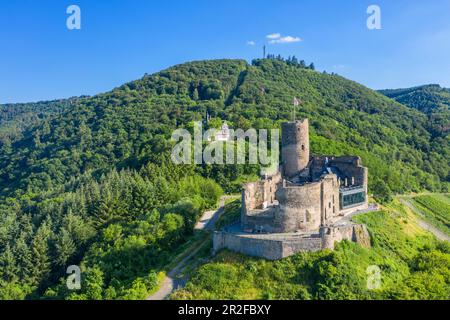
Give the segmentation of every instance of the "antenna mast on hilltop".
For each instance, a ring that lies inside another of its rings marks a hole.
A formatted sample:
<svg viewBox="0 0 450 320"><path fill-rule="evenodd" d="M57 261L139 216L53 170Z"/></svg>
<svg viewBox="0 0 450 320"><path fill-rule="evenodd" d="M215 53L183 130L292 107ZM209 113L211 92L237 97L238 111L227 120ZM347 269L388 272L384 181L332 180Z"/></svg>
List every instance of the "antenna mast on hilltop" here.
<svg viewBox="0 0 450 320"><path fill-rule="evenodd" d="M267 58L266 57L266 47L264 44L263 49L263 59Z"/></svg>

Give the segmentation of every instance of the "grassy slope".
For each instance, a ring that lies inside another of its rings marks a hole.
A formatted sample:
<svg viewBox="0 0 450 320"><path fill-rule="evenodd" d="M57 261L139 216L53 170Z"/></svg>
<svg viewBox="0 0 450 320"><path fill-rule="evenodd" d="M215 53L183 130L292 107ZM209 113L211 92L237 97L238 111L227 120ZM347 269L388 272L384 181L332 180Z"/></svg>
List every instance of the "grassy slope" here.
<svg viewBox="0 0 450 320"><path fill-rule="evenodd" d="M425 219L445 233L450 235L450 199L448 195L434 194L427 195L423 195L419 196L413 198L414 204L425 216Z"/></svg>
<svg viewBox="0 0 450 320"><path fill-rule="evenodd" d="M446 299L450 298L450 249L448 244L440 242L417 226L414 214L396 201L382 211L359 216L356 220L367 225L372 237L372 249L364 249L355 244L346 242L339 243L335 251L324 251L316 253L304 253L279 261L274 262L247 257L226 251L220 253L210 261L193 272L193 276L186 288L173 294L172 299ZM381 289L371 291L367 289L367 266L376 265L381 268L382 282Z"/></svg>

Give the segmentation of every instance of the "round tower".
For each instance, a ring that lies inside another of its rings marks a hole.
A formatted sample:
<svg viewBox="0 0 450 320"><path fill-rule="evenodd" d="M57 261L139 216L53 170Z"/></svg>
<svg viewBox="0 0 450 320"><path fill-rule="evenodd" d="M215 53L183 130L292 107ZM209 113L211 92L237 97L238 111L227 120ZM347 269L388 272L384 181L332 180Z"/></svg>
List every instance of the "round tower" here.
<svg viewBox="0 0 450 320"><path fill-rule="evenodd" d="M308 119L304 119L304 120L286 123L282 123L282 156L283 172L285 177L289 178L294 176L306 168L310 160L309 135L309 123Z"/></svg>

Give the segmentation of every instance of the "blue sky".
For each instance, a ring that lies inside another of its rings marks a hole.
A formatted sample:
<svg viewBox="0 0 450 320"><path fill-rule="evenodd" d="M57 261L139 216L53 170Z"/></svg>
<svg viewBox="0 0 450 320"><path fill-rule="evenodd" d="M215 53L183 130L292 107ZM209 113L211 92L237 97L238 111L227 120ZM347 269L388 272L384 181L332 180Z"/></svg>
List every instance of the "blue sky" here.
<svg viewBox="0 0 450 320"><path fill-rule="evenodd" d="M285 56L294 55L309 62L314 62L317 69L337 73L375 89L407 87L435 82L450 88L450 0L389 0L385 1L373 0L271 0L90 0L5 0L0 2L0 103L37 101L104 92L122 84L179 63L193 60L227 58L241 58L249 61L262 55L262 46L266 43L268 52ZM370 30L366 27L367 7L372 4L380 5L382 15L382 30ZM81 30L68 30L66 26L66 8L73 3L81 8ZM297 41L270 44L267 35L276 33Z"/></svg>

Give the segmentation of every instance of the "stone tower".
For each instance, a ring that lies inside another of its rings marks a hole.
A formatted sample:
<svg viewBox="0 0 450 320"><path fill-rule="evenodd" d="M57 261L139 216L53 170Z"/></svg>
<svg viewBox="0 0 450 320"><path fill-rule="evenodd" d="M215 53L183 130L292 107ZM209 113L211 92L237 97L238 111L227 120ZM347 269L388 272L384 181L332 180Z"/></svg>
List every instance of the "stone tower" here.
<svg viewBox="0 0 450 320"><path fill-rule="evenodd" d="M288 178L292 177L307 167L310 160L309 131L309 123L308 119L304 119L304 120L286 123L282 123L282 156L283 172L285 177Z"/></svg>

